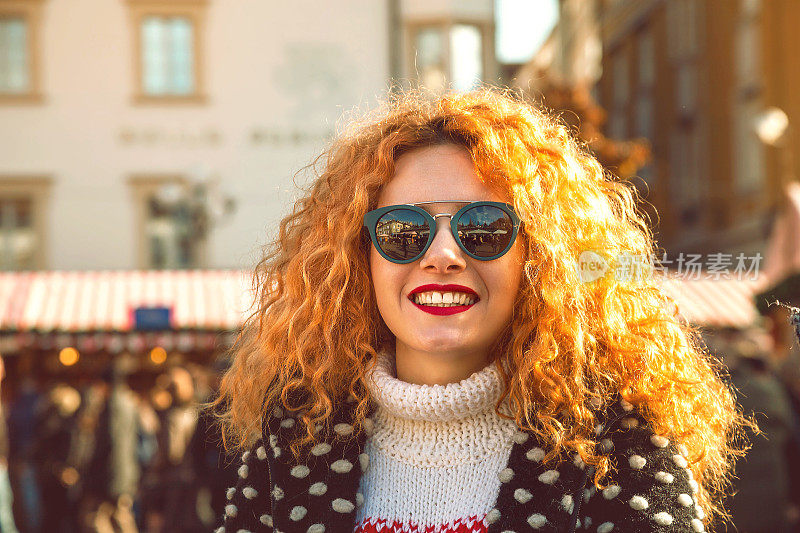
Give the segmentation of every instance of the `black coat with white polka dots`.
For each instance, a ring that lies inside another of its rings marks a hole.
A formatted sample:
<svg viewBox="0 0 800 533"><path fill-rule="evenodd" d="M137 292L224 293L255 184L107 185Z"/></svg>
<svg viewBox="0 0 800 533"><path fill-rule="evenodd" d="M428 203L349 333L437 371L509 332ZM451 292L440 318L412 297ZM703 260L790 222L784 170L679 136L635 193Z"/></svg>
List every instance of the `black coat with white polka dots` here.
<svg viewBox="0 0 800 533"><path fill-rule="evenodd" d="M487 516L489 533L538 531L547 532L590 531L599 533L624 532L703 532L703 510L695 504L694 495L697 486L686 466L685 449L650 431L642 417L623 402L628 412L619 403L607 412L606 422L599 427L598 447L611 455L614 470L603 491L597 491L589 479L589 471L575 454L557 464L542 463L543 448L532 433L520 431L515 437L507 467L498 474L502 482L494 508ZM363 504L363 497L358 491L360 477L369 465L364 449L366 436L353 433L351 405L334 411L330 426L333 430L299 460L295 460L287 446L303 425L278 409L265 422L262 438L243 456L237 486L228 490L228 505L217 533L269 531L289 533L349 533L355 529L356 506Z"/></svg>

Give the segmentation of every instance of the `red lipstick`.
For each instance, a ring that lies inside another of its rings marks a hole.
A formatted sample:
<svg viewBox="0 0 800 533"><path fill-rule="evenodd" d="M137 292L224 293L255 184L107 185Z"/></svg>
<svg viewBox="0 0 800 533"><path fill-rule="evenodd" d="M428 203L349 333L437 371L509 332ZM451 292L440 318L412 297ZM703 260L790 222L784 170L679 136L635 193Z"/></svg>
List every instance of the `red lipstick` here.
<svg viewBox="0 0 800 533"><path fill-rule="evenodd" d="M430 314L441 316L446 315L451 315L463 312L470 308L475 304L446 307L441 307L417 304L413 298L415 294L428 291L451 292L461 292L476 296L476 304L478 300L478 296L476 292L468 287L460 285L452 284L441 285L439 284L426 284L413 289L408 296L409 300L419 309Z"/></svg>

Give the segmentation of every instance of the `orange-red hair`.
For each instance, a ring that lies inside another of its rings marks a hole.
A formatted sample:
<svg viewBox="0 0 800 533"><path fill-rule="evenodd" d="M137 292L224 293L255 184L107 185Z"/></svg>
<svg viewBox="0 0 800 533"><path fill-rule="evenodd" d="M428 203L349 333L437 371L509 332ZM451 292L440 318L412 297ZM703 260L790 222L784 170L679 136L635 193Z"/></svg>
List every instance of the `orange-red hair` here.
<svg viewBox="0 0 800 533"><path fill-rule="evenodd" d="M445 143L460 145L468 151L482 180L503 193L524 221L524 276L512 320L493 355L503 373L505 394L518 425L534 432L552 445L549 460L568 449L579 451L585 462L597 466L595 481L599 485L612 468L607 458L596 454L591 435L595 420L589 405L606 402L618 394L638 407L656 431L685 444L694 476L701 486L697 501L708 510L706 523L720 510L718 503L734 458L744 452L732 446L747 421L739 414L731 391L718 376L721 367L704 351L697 332L677 319L653 276L634 283L608 276L592 283L582 282L574 264L581 253L589 249L609 259L622 254L645 257L657 254L651 232L636 208L636 193L627 183L614 179L570 134L566 126L514 95L498 90L482 89L463 94L451 94L432 100L417 93L399 95L378 112L341 133L317 163L321 168L316 180L280 225L279 235L254 271L255 307L234 346L232 367L223 379L217 405L223 405L223 439L230 448L244 449L260 431L262 416L277 405L304 410L305 434L295 449L314 440L314 427L325 422L336 405L351 395L358 400L355 425L359 428L371 405L362 379L381 349L393 349L393 336L380 317L372 289L368 259L370 242L362 238L362 216L375 206L382 187L392 178L397 157L416 148ZM299 396L302 405L290 405Z"/></svg>

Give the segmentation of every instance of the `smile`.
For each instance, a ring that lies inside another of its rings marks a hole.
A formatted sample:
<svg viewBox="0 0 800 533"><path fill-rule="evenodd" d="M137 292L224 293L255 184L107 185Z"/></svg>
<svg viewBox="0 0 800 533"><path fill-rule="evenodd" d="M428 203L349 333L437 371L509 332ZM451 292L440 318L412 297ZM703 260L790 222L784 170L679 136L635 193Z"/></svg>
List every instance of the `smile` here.
<svg viewBox="0 0 800 533"><path fill-rule="evenodd" d="M408 296L409 300L419 309L430 314L437 315L450 315L460 313L466 311L479 301L477 294L467 287L450 285L448 286L441 286L425 285L417 288Z"/></svg>

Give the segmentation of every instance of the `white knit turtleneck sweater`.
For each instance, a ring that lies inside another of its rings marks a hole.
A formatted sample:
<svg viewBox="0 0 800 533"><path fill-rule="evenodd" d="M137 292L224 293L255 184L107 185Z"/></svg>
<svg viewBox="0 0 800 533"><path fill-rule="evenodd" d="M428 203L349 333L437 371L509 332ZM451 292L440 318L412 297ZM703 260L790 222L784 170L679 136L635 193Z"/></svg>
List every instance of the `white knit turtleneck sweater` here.
<svg viewBox="0 0 800 533"><path fill-rule="evenodd" d="M359 491L365 497L356 517L357 532L392 531L485 531L485 516L494 506L500 487L498 473L506 467L516 430L516 424L497 415L493 408L501 392L501 379L493 363L460 382L444 385L419 385L407 383L395 378L394 355L381 354L375 369L366 381L377 408L373 420L375 429L365 444L370 466L360 481Z"/></svg>

